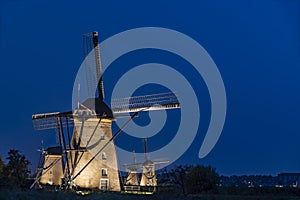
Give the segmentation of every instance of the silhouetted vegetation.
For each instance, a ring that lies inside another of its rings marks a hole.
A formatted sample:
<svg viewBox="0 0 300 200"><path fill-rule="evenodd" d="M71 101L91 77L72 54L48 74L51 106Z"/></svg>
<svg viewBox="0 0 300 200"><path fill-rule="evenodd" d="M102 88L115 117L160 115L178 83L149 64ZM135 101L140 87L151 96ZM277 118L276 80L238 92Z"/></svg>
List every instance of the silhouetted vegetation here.
<svg viewBox="0 0 300 200"><path fill-rule="evenodd" d="M202 196L202 198L207 195L216 197L214 199L236 199L232 197L240 197L240 199L299 199L296 197L300 197L300 188L286 187L275 187L278 181L277 177L273 176L256 175L254 176L233 176L229 177L223 176L219 176L215 169L209 166L208 167L199 165L193 166L188 165L184 166L181 165L169 171L165 170L158 175L158 184L159 182L158 193L160 194L176 196L176 195L193 196Z"/></svg>
<svg viewBox="0 0 300 200"><path fill-rule="evenodd" d="M188 165L184 166L180 165L174 169L173 168L169 174L170 178L171 178L171 182L177 185L181 188L183 194L186 195L187 193L186 189L187 175L188 172L191 168L192 167Z"/></svg>
<svg viewBox="0 0 300 200"><path fill-rule="evenodd" d="M213 193L217 192L217 186L219 182L219 175L217 174L215 169L209 166L208 167L199 165L195 166L187 165L184 166L180 165L173 169L168 172L164 171L163 175L160 176L159 181L160 185L168 185L167 189L160 188L160 190L171 191L176 191L179 187L183 195L200 193Z"/></svg>
<svg viewBox="0 0 300 200"><path fill-rule="evenodd" d="M86 199L129 199L160 199L164 200L173 199L184 199L189 200L194 199L213 200L240 199L269 199L274 200L295 199L300 199L300 189L291 187L275 187L276 177L270 176L233 176L229 177L223 176L219 176L215 168L209 166L195 165L197 166L185 165L180 165L170 170L165 170L157 175L159 187L157 189L157 193L153 195L131 195L120 193L94 191L85 198ZM11 150L8 152L7 165L1 157L0 160L0 199L80 199L83 197L71 191L39 191L29 190L29 169L28 171L29 162L24 155L20 154L19 150Z"/></svg>
<svg viewBox="0 0 300 200"><path fill-rule="evenodd" d="M215 169L209 166L207 167L199 165L194 167L193 167L188 171L186 179L186 183L187 189L189 194L206 193L216 193L217 191L217 186L219 182L219 175L217 174Z"/></svg>
<svg viewBox="0 0 300 200"><path fill-rule="evenodd" d="M8 157L6 158L8 162L9 163L5 164L1 157L0 162L0 173L1 171L0 180L0 187L3 188L17 188L24 189L28 188L29 182L29 172L28 167L30 162L27 160L25 156L20 154L21 153L17 150L10 150L8 153Z"/></svg>

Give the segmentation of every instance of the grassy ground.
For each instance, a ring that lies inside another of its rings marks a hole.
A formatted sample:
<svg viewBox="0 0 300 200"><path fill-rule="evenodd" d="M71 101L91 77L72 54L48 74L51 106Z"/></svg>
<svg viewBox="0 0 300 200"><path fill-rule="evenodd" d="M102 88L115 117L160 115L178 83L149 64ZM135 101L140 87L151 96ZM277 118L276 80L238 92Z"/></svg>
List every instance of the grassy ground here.
<svg viewBox="0 0 300 200"><path fill-rule="evenodd" d="M115 193L102 193L94 192L85 196L79 195L73 192L65 192L43 191L24 191L8 190L0 191L0 200L12 199L13 200L17 199L22 200L56 200L60 199L73 200L95 200L99 199L104 200L161 200L205 200L300 200L300 197L292 196L291 197L285 196L263 195L259 196L251 195L253 196L230 195L190 195L185 197L181 195L162 194L146 195L138 195Z"/></svg>

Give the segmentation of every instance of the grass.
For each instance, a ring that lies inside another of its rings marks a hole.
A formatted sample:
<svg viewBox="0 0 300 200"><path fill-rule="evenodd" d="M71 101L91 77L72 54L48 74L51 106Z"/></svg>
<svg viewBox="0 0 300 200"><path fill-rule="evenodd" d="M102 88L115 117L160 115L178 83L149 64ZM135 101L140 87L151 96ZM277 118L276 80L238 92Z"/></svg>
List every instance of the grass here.
<svg viewBox="0 0 300 200"><path fill-rule="evenodd" d="M99 192L94 192L90 194L86 195L80 195L73 192L67 191L62 191L58 192L52 191L29 191L7 190L2 190L0 193L0 200L41 200L58 200L62 199L71 200L95 200L99 199L104 200L300 200L300 197L294 196L275 196L270 194L268 195L253 195L249 196L235 195L203 195L205 194L197 195L192 195L184 196L176 194L162 194L146 195L130 194L107 192L103 193Z"/></svg>

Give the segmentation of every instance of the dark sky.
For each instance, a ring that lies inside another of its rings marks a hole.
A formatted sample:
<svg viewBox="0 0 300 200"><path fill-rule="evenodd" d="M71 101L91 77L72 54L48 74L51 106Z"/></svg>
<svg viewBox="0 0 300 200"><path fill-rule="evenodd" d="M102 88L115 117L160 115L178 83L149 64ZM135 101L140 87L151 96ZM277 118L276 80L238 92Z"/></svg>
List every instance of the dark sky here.
<svg viewBox="0 0 300 200"><path fill-rule="evenodd" d="M202 160L197 157L203 135L199 134L187 152L179 159L178 163L206 164L216 167L218 172L225 175L238 174L276 174L280 172L300 172L300 116L300 0L241 0L181 1L80 1L82 2L47 0L1 0L0 5L0 55L1 113L0 117L1 127L0 132L1 136L0 155L5 158L8 150L14 148L21 150L31 161L35 167L41 140L55 139L55 132L37 132L32 129L31 115L35 113L70 110L71 106L72 89L76 73L83 59L82 42L82 34L95 30L100 32L100 41L120 32L134 28L152 26L169 28L183 33L194 39L206 49L217 65L224 81L227 97L227 115L224 130L213 151ZM140 51L123 61L139 60ZM186 71L186 76L193 79L193 71ZM172 60L172 54L162 56ZM207 91L198 88L206 96ZM160 143L152 140L153 146ZM174 58L173 64L180 62ZM204 109L204 116L209 108ZM109 85L109 79L104 84Z"/></svg>

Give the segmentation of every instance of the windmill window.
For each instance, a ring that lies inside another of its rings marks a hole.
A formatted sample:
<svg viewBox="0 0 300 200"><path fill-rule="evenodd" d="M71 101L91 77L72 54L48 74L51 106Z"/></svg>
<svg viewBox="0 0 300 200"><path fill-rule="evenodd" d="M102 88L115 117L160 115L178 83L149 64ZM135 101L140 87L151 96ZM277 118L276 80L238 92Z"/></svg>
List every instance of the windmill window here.
<svg viewBox="0 0 300 200"><path fill-rule="evenodd" d="M102 168L101 171L102 176L107 176L107 169L106 168Z"/></svg>
<svg viewBox="0 0 300 200"><path fill-rule="evenodd" d="M105 135L103 135L99 138L102 140L105 140Z"/></svg>
<svg viewBox="0 0 300 200"><path fill-rule="evenodd" d="M52 185L53 183L52 179L52 175L53 173L51 169L49 173L50 175L49 174L48 184Z"/></svg>
<svg viewBox="0 0 300 200"><path fill-rule="evenodd" d="M102 154L102 160L106 160L107 159L106 154L104 151Z"/></svg>

